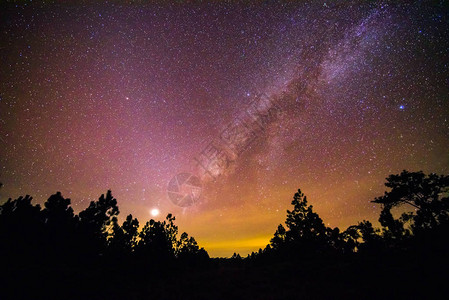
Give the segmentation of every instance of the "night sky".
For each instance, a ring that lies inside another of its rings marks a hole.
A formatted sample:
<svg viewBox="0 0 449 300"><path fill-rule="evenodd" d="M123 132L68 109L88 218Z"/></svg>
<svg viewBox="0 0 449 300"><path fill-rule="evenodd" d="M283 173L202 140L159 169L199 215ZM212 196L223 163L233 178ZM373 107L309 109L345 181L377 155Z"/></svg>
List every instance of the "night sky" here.
<svg viewBox="0 0 449 300"><path fill-rule="evenodd" d="M290 2L258 1L254 4L212 1L208 4L122 3L45 5L22 1L18 5L2 4L0 42L1 64L0 109L0 180L4 185L0 192L0 203L29 193L40 204L57 190L70 199L77 213L110 188L118 201L121 219L131 212L142 224L151 218L162 219L169 213L174 213L181 231L187 231L213 256L230 256L234 251L244 255L266 245L279 224L283 222L294 193L300 187L327 225L343 229L364 219L377 223L380 207L369 202L384 192L385 176L404 170L449 174L449 11L447 3L417 1L413 4L370 4L365 2L329 1ZM170 180L179 173L189 174L196 188L183 187L195 194L190 201L169 196Z"/></svg>

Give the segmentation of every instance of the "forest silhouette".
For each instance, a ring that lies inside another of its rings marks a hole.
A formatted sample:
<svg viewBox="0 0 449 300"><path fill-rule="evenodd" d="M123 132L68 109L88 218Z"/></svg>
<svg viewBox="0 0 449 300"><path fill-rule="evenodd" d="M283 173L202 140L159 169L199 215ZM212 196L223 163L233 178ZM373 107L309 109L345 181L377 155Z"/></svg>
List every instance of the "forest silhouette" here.
<svg viewBox="0 0 449 300"><path fill-rule="evenodd" d="M380 227L376 228L370 221L364 220L343 230L327 227L300 189L295 193L284 224L280 224L266 247L243 258L236 253L230 258L210 258L206 250L185 232L180 234L173 215L168 214L164 221L149 220L143 226L130 214L121 225L118 220L119 208L110 190L78 214L74 213L70 201L59 192L50 196L43 206L33 204L30 195L8 200L0 206L1 299L311 299L348 298L352 299L397 298L446 298L449 294L447 284L449 241L449 176L404 171L400 174L387 176L385 186L389 189L381 196L371 201L382 208L379 218Z"/></svg>

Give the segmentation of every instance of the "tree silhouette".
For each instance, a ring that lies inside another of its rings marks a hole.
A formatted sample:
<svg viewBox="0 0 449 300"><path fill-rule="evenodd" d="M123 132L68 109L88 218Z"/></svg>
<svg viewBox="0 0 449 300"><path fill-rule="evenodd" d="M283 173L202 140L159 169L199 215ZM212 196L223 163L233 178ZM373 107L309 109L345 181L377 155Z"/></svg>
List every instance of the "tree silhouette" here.
<svg viewBox="0 0 449 300"><path fill-rule="evenodd" d="M202 264L207 261L209 257L207 253L204 248L200 248L194 238L190 236L185 232L181 234L179 241L177 241L176 256L181 262L186 263L191 265L195 265Z"/></svg>
<svg viewBox="0 0 449 300"><path fill-rule="evenodd" d="M182 257L183 255L187 255L191 253L197 253L199 250L198 244L194 238L189 236L185 231L184 233L182 233L178 242L177 245L176 253L178 257Z"/></svg>
<svg viewBox="0 0 449 300"><path fill-rule="evenodd" d="M55 261L57 257L65 257L75 246L74 234L79 217L75 217L73 210L70 206L70 199L63 197L59 191L55 194L50 196L48 200L45 203L42 212L42 216L44 224L46 242L49 246L46 255L53 257Z"/></svg>
<svg viewBox="0 0 449 300"><path fill-rule="evenodd" d="M386 240L397 240L399 241L410 236L410 231L404 227L404 222L400 219L395 219L392 214L390 205L385 205L382 210L380 214L379 221L383 228L383 235Z"/></svg>
<svg viewBox="0 0 449 300"><path fill-rule="evenodd" d="M386 180L385 186L391 189L382 196L375 198L374 203L382 204L382 212L379 220L383 226L387 228L392 237L397 237L409 234L403 224L411 220L411 228L415 233L421 231L435 228L442 223L447 224L449 220L449 197L446 195L449 190L449 176L432 174L426 175L422 172L409 172L404 170L400 175L390 175ZM390 210L396 206L404 205L407 204L414 208L415 212L404 213L399 220L394 219Z"/></svg>
<svg viewBox="0 0 449 300"><path fill-rule="evenodd" d="M136 251L141 257L145 257L152 262L158 262L172 260L175 256L175 252L174 248L172 232L167 229L168 225L167 225L166 221L160 222L152 219L146 223L139 234L140 239L137 245ZM171 220L171 215L166 216L166 220Z"/></svg>
<svg viewBox="0 0 449 300"><path fill-rule="evenodd" d="M284 245L286 240L286 230L282 224L280 224L279 223L278 228L275 233L273 238L270 240L270 244L272 248L276 250L280 250Z"/></svg>
<svg viewBox="0 0 449 300"><path fill-rule="evenodd" d="M20 197L14 200L10 198L0 207L0 240L2 243L0 250L3 257L11 257L21 256L24 263L34 258L30 257L42 254L42 240L43 226L40 205L32 205L31 202L33 198L27 194L25 197Z"/></svg>
<svg viewBox="0 0 449 300"><path fill-rule="evenodd" d="M371 222L365 220L355 225L349 226L342 234L343 238L346 243L343 247L344 247L344 253L360 251L364 252L378 250L382 245L381 237L380 237L378 229L374 228Z"/></svg>
<svg viewBox="0 0 449 300"><path fill-rule="evenodd" d="M111 282L124 282L129 285L144 278L150 282L159 282L162 276L186 269L198 270L208 265L209 257L204 248L200 248L194 238L185 233L177 240L178 228L175 224L175 217L169 213L164 221L149 220L139 233L139 221L129 214L120 227L118 220L119 208L110 190L105 194L101 195L98 201L92 201L87 208L76 215L70 205L70 199L65 199L59 191L50 196L41 209L40 205L33 205L31 196L20 197L14 200L10 199L0 206L0 298L5 300L5 294L11 293L11 299L55 299L66 298L68 290L80 289L88 293L89 299L124 298L129 295L122 293L119 298L116 293L120 293L119 285ZM86 284L86 278L92 279Z"/></svg>
<svg viewBox="0 0 449 300"><path fill-rule="evenodd" d="M97 201L91 201L89 206L84 210L79 213L80 225L80 233L81 245L87 255L98 255L104 252L107 245L107 238L110 229L109 227L112 223L114 218L120 213L117 204L117 200L112 196L112 192L108 190L105 197L103 193Z"/></svg>
<svg viewBox="0 0 449 300"><path fill-rule="evenodd" d="M125 298L129 293L124 292L118 297L119 286L129 286L133 291L136 286L153 284L151 290L160 289L155 298L178 299L199 284L204 276L217 276L218 282L223 282L222 278L236 275L245 280L259 280L259 273L276 273L282 277L272 277L267 283L278 283L299 272L308 282L301 288L306 289L312 284L311 291L316 292L328 278L336 278L342 274L354 283L350 286L350 294L360 285L369 284L379 279L384 283L394 281L399 286L405 283L401 276L405 271L412 277L417 274L441 274L448 267L440 265L447 261L449 225L448 216L449 189L448 176L428 175L404 171L399 175L389 175L386 185L390 190L373 201L382 205L379 220L383 229L375 228L371 222L365 220L349 227L341 233L339 228L327 227L299 189L293 197L291 210L287 210L285 225L280 224L265 249L253 252L244 259L237 252L227 259L210 259L204 248L200 248L196 240L185 232L179 236L174 216L170 214L162 221L149 220L139 232L139 221L129 214L120 226L117 202L109 191L76 215L70 204L70 199L64 198L60 192L51 195L42 207L32 204L32 197L28 196L10 199L0 206L0 266L6 275L0 278L0 284L13 287L14 293L24 290L23 283L33 283L43 291L59 291L58 298L69 290L82 286L91 298ZM178 291L165 289L181 278L192 280L188 287ZM414 210L396 219L391 208L409 204ZM89 287L83 286L85 278L94 279ZM28 296L23 298L39 298L31 288ZM287 294L281 294L280 298L295 298ZM423 284L431 285L436 276ZM74 286L68 288L67 283L74 281ZM333 288L343 282L331 283ZM46 294L42 298L53 298ZM293 295L298 295L295 288Z"/></svg>
<svg viewBox="0 0 449 300"><path fill-rule="evenodd" d="M313 211L313 206L308 205L306 196L299 189L293 198L292 204L294 207L292 211L288 210L287 212L286 225L288 229L285 234L285 238L287 243L296 250L303 252L310 253L323 251L326 247L327 242L326 227L318 214Z"/></svg>
<svg viewBox="0 0 449 300"><path fill-rule="evenodd" d="M135 245L137 241L138 233L139 222L138 222L137 218L133 218L131 214L129 214L123 223L122 228L124 232L125 238L125 247L128 249L132 249Z"/></svg>
<svg viewBox="0 0 449 300"><path fill-rule="evenodd" d="M265 249L264 253L276 253L277 256L298 257L299 253L310 255L316 255L333 252L343 252L346 242L338 227L333 229L326 227L318 214L313 211L313 206L308 204L306 196L299 190L294 195L292 202L293 210L287 210L287 215L285 223L286 229L281 223L278 227L269 245Z"/></svg>
<svg viewBox="0 0 449 300"><path fill-rule="evenodd" d="M55 194L50 196L48 200L44 204L44 208L42 212L43 219L47 230L51 232L57 239L68 233L73 231L75 224L78 220L78 217L74 215L74 212L70 205L71 201L69 198L64 198L59 191Z"/></svg>
<svg viewBox="0 0 449 300"><path fill-rule="evenodd" d="M175 222L175 218L172 214L168 214L166 217L166 219L163 223L167 237L171 244L173 248L174 248L177 242L178 227L175 225L174 220Z"/></svg>
<svg viewBox="0 0 449 300"><path fill-rule="evenodd" d="M129 214L121 226L119 225L117 217L113 217L112 221L111 230L112 232L108 239L108 246L110 253L119 257L124 256L129 256L133 252L137 242L139 222L135 217L134 220L131 214Z"/></svg>
<svg viewBox="0 0 449 300"><path fill-rule="evenodd" d="M114 216L112 219L110 229L110 234L108 237L108 252L113 255L120 256L126 255L131 252L131 249L128 250L126 246L125 247L126 241L125 233L123 229L123 228L119 225L117 217Z"/></svg>

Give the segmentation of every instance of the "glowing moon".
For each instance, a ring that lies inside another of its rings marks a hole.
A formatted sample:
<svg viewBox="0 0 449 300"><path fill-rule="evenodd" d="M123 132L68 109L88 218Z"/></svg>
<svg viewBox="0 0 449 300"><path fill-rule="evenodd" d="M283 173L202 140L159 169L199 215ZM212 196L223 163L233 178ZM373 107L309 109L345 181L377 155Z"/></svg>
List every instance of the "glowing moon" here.
<svg viewBox="0 0 449 300"><path fill-rule="evenodd" d="M152 208L150 212L151 216L155 217L159 215L160 213L159 209L157 208Z"/></svg>

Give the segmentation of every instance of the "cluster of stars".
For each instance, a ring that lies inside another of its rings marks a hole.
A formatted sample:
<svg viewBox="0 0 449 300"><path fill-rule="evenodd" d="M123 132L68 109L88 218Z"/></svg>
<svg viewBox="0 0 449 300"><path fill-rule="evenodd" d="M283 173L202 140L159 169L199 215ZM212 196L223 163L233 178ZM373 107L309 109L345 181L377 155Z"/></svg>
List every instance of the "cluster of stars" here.
<svg viewBox="0 0 449 300"><path fill-rule="evenodd" d="M279 223L283 221L294 191L301 188L327 224L343 228L363 219L376 220L379 212L369 201L383 193L384 177L405 169L441 173L449 172L449 98L449 12L441 5L400 4L378 5L366 3L348 4L342 1L311 4L288 1L281 3L256 2L252 4L212 1L200 4L160 4L122 5L117 3L73 6L42 4L23 1L19 4L5 4L1 25L0 144L0 201L30 193L41 204L56 190L71 198L76 212L110 188L118 201L122 217L131 213L142 221L151 218L161 218L170 212L175 215L179 226L193 236L213 255L231 255L235 250L221 245L240 243L242 253L254 251L254 239L266 244ZM281 113L265 129L251 146L216 180L205 184L201 201L188 208L177 207L166 195L166 185L178 172L191 172L193 159L212 140L260 93L265 93L281 102Z"/></svg>

